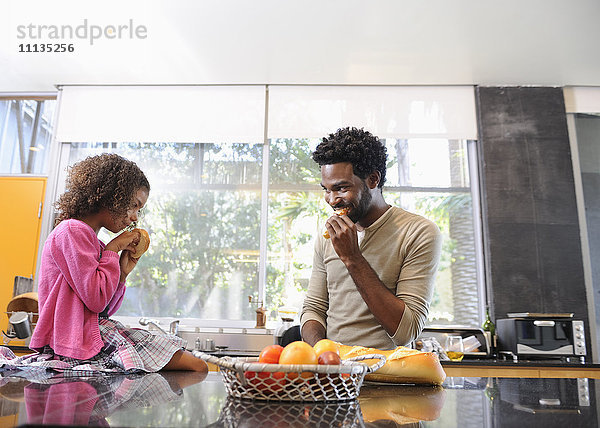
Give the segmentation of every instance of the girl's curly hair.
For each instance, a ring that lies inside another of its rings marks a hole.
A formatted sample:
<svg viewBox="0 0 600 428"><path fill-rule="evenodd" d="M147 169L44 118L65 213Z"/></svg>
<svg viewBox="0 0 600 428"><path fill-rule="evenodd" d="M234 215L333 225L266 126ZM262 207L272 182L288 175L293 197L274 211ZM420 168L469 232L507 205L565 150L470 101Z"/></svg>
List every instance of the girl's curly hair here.
<svg viewBox="0 0 600 428"><path fill-rule="evenodd" d="M115 154L103 154L89 157L75 164L69 168L66 183L66 190L54 205L58 212L56 224L70 218L80 219L88 215L97 213L106 208L115 216L126 215L136 191L141 188L146 188L149 192L150 186L145 175L135 163Z"/></svg>
<svg viewBox="0 0 600 428"><path fill-rule="evenodd" d="M386 178L386 173L387 151L385 145L375 136L361 128L361 129L346 127L339 130L335 133L323 138L321 143L317 146L312 156L313 160L321 166L344 162L351 162L354 174L364 180L370 174L376 170L380 172L381 178L377 187L382 188Z"/></svg>

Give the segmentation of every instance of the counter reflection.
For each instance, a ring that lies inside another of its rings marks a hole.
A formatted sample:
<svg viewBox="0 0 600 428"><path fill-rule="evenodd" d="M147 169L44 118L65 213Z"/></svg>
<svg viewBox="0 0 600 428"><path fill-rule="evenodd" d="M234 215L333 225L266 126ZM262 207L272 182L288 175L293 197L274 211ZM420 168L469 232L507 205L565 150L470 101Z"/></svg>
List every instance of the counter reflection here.
<svg viewBox="0 0 600 428"><path fill-rule="evenodd" d="M365 383L357 400L327 403L305 403L263 402L228 398L219 373L209 373L206 379L189 372L165 372L144 375L128 376L119 375L71 378L44 376L26 379L2 372L0 380L0 426L30 425L133 426L256 427L260 428L281 427L446 427L450 426L496 428L531 426L556 427L598 427L596 391L600 385L593 379L483 378L448 378L443 387Z"/></svg>
<svg viewBox="0 0 600 428"><path fill-rule="evenodd" d="M323 403L295 403L251 401L231 398L227 399L222 409L218 420L209 427L233 427L242 428L259 427L263 428L286 427L362 427L419 426L421 421L430 421L438 418L444 405L446 392L440 387L372 385L363 388L358 400Z"/></svg>
<svg viewBox="0 0 600 428"><path fill-rule="evenodd" d="M184 401L184 388L200 382L205 378L206 374L191 372L172 372L167 374L155 373L140 375L105 375L74 377L66 377L39 372L34 376L30 373L20 374L27 377L3 376L0 380L0 393L4 401L24 403L14 413L19 413L19 421L31 425L47 425L110 426L109 417L117 411L127 414L129 410L162 406L171 407L172 403ZM175 426L179 418L179 412L175 413L174 418L169 417L169 412L165 412L161 421L156 421L167 426ZM139 419L130 426L138 426Z"/></svg>

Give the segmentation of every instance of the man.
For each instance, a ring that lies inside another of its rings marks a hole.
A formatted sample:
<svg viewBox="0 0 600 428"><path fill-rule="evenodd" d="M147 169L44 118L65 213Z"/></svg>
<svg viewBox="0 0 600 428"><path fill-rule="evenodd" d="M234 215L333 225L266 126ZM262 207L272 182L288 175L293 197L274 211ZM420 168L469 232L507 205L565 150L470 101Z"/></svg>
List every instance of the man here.
<svg viewBox="0 0 600 428"><path fill-rule="evenodd" d="M343 128L325 138L317 147L312 157L321 167L322 185L327 203L335 210L348 207L347 215L334 215L327 220L326 227L331 239L320 236L316 240L312 274L301 314L301 333L304 340L313 346L319 339L328 338L345 344L390 349L407 344L418 337L424 326L433 292L433 284L441 250L441 235L436 225L427 219L386 203L381 190L385 181L387 156L385 145L376 137L363 129Z"/></svg>

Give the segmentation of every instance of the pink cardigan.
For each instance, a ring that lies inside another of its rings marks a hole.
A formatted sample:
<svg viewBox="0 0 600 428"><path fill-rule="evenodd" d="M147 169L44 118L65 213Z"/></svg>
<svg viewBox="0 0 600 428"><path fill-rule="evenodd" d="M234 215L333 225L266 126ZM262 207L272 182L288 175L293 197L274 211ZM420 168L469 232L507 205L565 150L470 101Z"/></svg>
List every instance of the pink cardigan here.
<svg viewBox="0 0 600 428"><path fill-rule="evenodd" d="M115 313L121 305L125 291L125 282L119 283L120 274L119 255L112 251L103 251L104 245L97 237L93 229L82 221L70 219L61 222L51 233L45 243L42 254L38 284L39 304L39 318L30 343L30 349L40 350L46 345L50 346L56 354L77 359L88 359L96 355L104 346L99 330L98 315L106 309L109 316Z"/></svg>

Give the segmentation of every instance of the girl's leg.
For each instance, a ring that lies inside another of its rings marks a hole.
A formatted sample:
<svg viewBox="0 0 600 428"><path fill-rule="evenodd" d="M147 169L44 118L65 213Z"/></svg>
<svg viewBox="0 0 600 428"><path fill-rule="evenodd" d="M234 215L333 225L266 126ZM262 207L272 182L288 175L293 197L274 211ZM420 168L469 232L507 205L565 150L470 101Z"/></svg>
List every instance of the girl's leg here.
<svg viewBox="0 0 600 428"><path fill-rule="evenodd" d="M202 360L193 356L189 351L180 350L175 353L171 359L161 370L183 370L200 372L207 373L208 371L208 367L206 363Z"/></svg>

